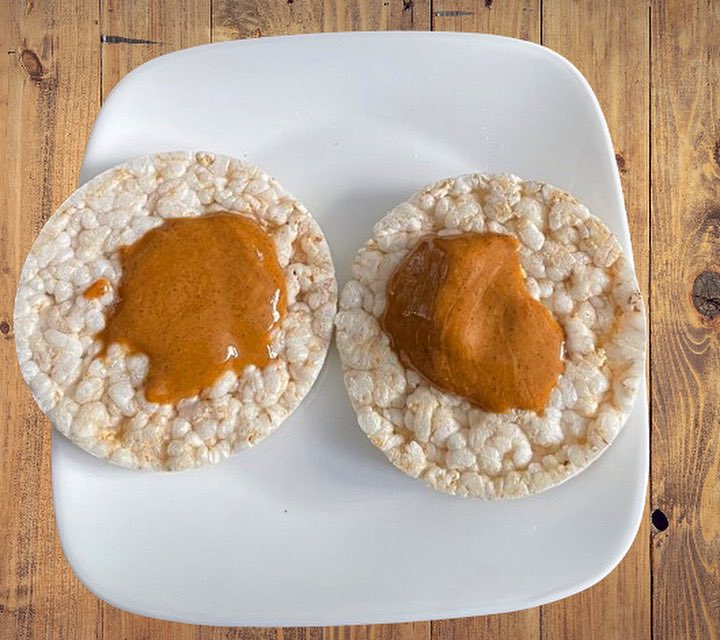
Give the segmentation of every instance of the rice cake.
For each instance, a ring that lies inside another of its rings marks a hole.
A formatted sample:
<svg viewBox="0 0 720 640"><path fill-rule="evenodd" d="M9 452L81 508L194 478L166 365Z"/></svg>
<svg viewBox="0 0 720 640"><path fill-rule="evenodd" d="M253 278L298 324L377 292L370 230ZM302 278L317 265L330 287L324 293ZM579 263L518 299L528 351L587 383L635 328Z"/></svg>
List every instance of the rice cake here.
<svg viewBox="0 0 720 640"><path fill-rule="evenodd" d="M337 288L331 254L321 230L307 209L262 170L226 156L201 152L174 152L137 158L104 172L77 190L48 220L31 249L21 273L14 313L16 347L21 370L39 406L60 432L89 453L125 467L176 470L213 463L257 443L276 429L300 403L318 376L328 350L336 308ZM103 329L122 277L119 247L132 244L167 218L191 217L221 211L243 214L255 220L271 238L286 281L287 314L271 335L271 349L277 356L265 367L248 366L239 377L230 370L198 395L169 404L149 403L143 390L149 363L145 354L129 354L120 344L108 344L105 356L98 357L103 347L97 336ZM104 279L109 285L87 297L82 293L93 283Z"/></svg>
<svg viewBox="0 0 720 640"><path fill-rule="evenodd" d="M569 194L547 184L523 180L515 176L472 174L442 181L427 187L391 211L375 225L372 238L360 249L353 264L352 277L341 292L336 338L348 392L362 430L396 467L442 492L487 499L520 497L553 487L583 470L607 448L623 426L632 407L644 370L645 340L644 308L632 265L604 224ZM438 389L412 369L404 367L379 322L385 308L387 282L407 254L428 234L457 234L472 232L512 235L520 241L519 255L528 292L551 312L564 331L563 370L543 412L513 409L505 413L487 413L460 396Z"/></svg>

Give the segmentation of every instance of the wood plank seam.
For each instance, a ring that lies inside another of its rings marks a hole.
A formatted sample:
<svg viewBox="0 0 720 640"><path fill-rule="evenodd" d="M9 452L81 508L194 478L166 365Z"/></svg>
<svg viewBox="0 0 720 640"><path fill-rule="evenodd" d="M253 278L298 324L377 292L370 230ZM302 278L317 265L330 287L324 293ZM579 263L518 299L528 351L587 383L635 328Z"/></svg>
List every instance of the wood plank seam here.
<svg viewBox="0 0 720 640"><path fill-rule="evenodd" d="M647 197L648 213L648 255L650 261L652 254L652 246L653 228L651 222L653 213L652 200L652 98L653 79L652 58L653 39L652 28L652 2L648 2L648 111L647 115L648 155L647 169L648 173ZM652 298L650 294L650 268L648 268L645 285L647 293L646 303L647 315L647 366L648 408L648 423L650 444L648 478L648 501L650 510L654 509L652 473L653 453L652 425L653 421L653 373L650 364L652 360L652 341L651 337L652 327ZM650 565L649 579L650 595L649 607L650 627L650 639L654 639L654 577L653 573L654 557L652 538L654 534L651 527L650 535L647 541L649 547Z"/></svg>

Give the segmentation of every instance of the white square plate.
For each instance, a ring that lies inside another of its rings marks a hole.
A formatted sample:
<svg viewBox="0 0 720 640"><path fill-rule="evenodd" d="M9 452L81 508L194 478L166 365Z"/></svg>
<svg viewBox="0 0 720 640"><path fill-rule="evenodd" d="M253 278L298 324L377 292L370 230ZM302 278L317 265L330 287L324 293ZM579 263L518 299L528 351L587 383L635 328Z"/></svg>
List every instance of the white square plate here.
<svg viewBox="0 0 720 640"><path fill-rule="evenodd" d="M565 485L528 499L489 503L438 494L392 468L355 425L334 346L321 378L295 415L266 442L217 466L178 474L131 472L98 461L53 434L53 485L59 534L67 559L81 580L100 597L117 606L146 615L189 622L237 625L298 625L374 623L495 613L539 605L584 589L606 575L629 549L643 510L648 463L648 428L644 387L625 430L595 465ZM155 59L129 74L115 89L100 112L86 151L82 181L131 156L180 148L213 150L249 159L274 175L315 213L330 242L341 287L347 279L354 251L366 240L376 219L422 186L443 177L473 171L512 172L571 190L611 227L627 252L631 247L620 184L606 123L588 83L565 59L547 49L521 41L490 36L441 33L354 33L258 39L202 46Z"/></svg>

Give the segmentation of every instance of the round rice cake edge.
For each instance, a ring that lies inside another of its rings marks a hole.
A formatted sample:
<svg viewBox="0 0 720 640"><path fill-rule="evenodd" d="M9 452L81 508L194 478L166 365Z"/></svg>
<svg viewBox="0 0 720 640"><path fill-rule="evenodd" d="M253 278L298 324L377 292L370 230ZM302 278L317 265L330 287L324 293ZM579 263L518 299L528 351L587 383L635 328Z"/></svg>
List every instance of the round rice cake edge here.
<svg viewBox="0 0 720 640"><path fill-rule="evenodd" d="M14 309L14 330L20 370L40 408L60 432L86 451L124 467L178 470L214 463L267 437L291 414L311 388L322 367L330 344L337 299L337 285L331 255L322 231L307 209L264 171L235 158L215 153L182 151L161 153L135 158L103 172L78 189L50 217L31 248L21 272ZM148 364L146 356L126 354L119 345L111 345L104 359L95 358L101 346L93 337L104 327L106 309L113 304L121 275L118 247L132 243L167 218L198 215L222 210L250 215L271 235L287 284L288 314L272 335L272 347L279 356L263 369L247 368L239 378L229 371L197 397L163 405L147 402L142 391ZM109 279L112 291L95 300L86 300L82 292L97 278Z"/></svg>
<svg viewBox="0 0 720 640"><path fill-rule="evenodd" d="M352 267L352 278L342 290L336 322L336 341L340 353L345 383L361 429L396 467L436 489L448 493L489 499L518 497L536 493L555 486L583 470L607 448L627 420L645 370L645 320L643 304L632 265L607 227L567 192L538 181L525 181L513 175L470 174L433 183L393 209L375 225L372 238L359 250ZM456 395L441 391L401 364L377 322L385 306L385 286L392 272L424 234L454 232L487 231L512 235L522 242L519 251L529 292L552 312L565 331L565 369L553 391L543 416L527 411L514 410L505 414L486 413Z"/></svg>

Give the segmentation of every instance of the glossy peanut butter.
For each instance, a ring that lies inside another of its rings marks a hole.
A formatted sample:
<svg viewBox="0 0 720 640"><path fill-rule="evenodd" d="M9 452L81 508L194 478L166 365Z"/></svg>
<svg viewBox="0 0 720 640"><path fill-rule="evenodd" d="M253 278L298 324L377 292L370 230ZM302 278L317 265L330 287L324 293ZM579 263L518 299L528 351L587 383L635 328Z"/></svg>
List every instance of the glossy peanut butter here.
<svg viewBox="0 0 720 640"><path fill-rule="evenodd" d="M92 283L83 293L84 297L88 299L94 299L102 297L106 293L110 291L110 284L108 280L104 278L100 278Z"/></svg>
<svg viewBox="0 0 720 640"><path fill-rule="evenodd" d="M437 387L463 396L487 411L504 412L513 408L528 409L541 413L562 370L561 349L564 336L562 329L544 306L530 296L525 285L517 251L519 244L515 238L506 235L469 233L455 236L430 236L422 240L397 268L388 282L386 308L380 323L405 365L410 365Z"/></svg>
<svg viewBox="0 0 720 640"><path fill-rule="evenodd" d="M278 262L272 239L256 222L245 216L227 213L217 213L198 217L169 219L163 225L148 232L134 244L121 249L122 275L117 304L112 308L101 336L105 345L120 343L131 352L146 354L149 358L149 372L145 387L146 398L151 402L168 403L199 393L201 389L212 385L221 374L229 370L241 373L247 365L265 366L271 359L270 332L286 315L286 288L284 274Z"/></svg>

